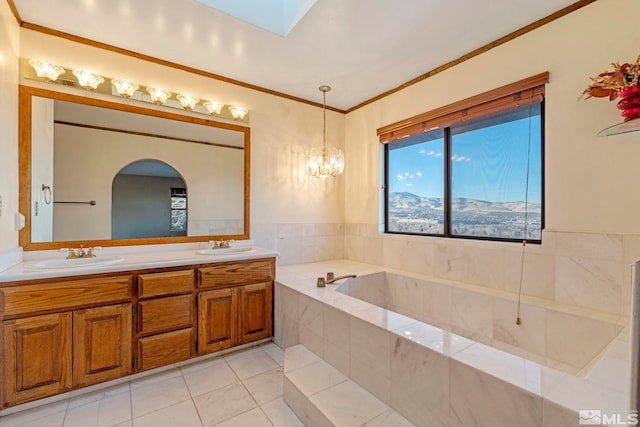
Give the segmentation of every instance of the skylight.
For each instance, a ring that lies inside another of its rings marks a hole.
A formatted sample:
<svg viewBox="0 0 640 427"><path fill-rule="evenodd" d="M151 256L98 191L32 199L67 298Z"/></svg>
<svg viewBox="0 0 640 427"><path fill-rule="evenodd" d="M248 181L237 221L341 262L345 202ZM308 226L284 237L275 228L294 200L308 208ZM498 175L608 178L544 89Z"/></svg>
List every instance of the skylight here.
<svg viewBox="0 0 640 427"><path fill-rule="evenodd" d="M206 0L196 0L198 2L221 11L234 17L262 28L282 36L286 36L315 3L317 0Z"/></svg>

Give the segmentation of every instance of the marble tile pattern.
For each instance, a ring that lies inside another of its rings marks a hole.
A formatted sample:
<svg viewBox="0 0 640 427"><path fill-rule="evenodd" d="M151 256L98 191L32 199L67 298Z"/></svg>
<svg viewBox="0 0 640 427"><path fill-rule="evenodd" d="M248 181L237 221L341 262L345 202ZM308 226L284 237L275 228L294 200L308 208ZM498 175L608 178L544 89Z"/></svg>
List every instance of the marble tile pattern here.
<svg viewBox="0 0 640 427"><path fill-rule="evenodd" d="M0 415L0 425L4 427L85 427L89 426L198 427L300 427L304 425L283 401L283 377L284 351L273 343L269 343L221 356L172 367L161 372L91 391L80 390L69 393L59 401L38 406L30 404L12 408L13 413Z"/></svg>
<svg viewBox="0 0 640 427"><path fill-rule="evenodd" d="M366 390L340 373L325 361L319 360L312 362L315 355L303 345L301 344L286 349L285 356L284 400L307 426L333 426L356 427L366 425L386 425L411 426L412 424Z"/></svg>
<svg viewBox="0 0 640 427"><path fill-rule="evenodd" d="M286 265L321 261L344 257L344 224L338 223L270 223L265 224L257 223L251 223L251 237L258 246L272 249L279 252L280 256L278 261L280 265Z"/></svg>
<svg viewBox="0 0 640 427"><path fill-rule="evenodd" d="M305 312L305 327L321 334L310 349L306 366L324 360L340 374L398 413L408 423L420 426L514 425L560 427L577 425L579 409L600 408L623 410L628 400L629 337L624 325L626 319L616 315L526 296L520 308L521 325L515 325L516 305L511 293L447 281L434 282L429 278L351 261L338 260L279 268L276 286L287 289L281 295L283 330L293 330L286 322L301 323L301 310ZM313 425L334 425L330 415L305 401L303 392L285 380L284 393L292 389L294 412ZM431 325L414 318L371 304L383 300L404 307L407 311L445 306L434 315L442 325ZM331 269L337 274L358 274L357 278L323 288L315 287L315 279ZM411 295L406 288L425 286L421 293L421 303L410 301ZM468 328L470 335L484 334L489 346L472 336L461 336L457 331ZM382 275L390 282L400 289L395 291L380 289ZM373 277L371 294L367 296L367 274ZM476 327L480 323L487 327L491 335ZM362 296L364 301L351 297L351 292ZM345 409L336 403L335 414ZM297 344L306 339L298 334ZM477 322L472 316L473 312L479 315ZM315 303L323 303L322 311Z"/></svg>
<svg viewBox="0 0 640 427"><path fill-rule="evenodd" d="M521 291L523 295L628 317L629 303L630 264L640 259L640 236L615 234L549 231L543 230L542 245L528 244L525 249ZM346 224L344 228L345 235L344 254L347 259L411 273L460 282L515 293L519 291L523 253L521 243L512 243L384 234L378 233L379 224Z"/></svg>
<svg viewBox="0 0 640 427"><path fill-rule="evenodd" d="M337 292L349 295L375 305L433 325L478 342L496 347L519 356L528 357L537 362L573 373L578 372L595 359L618 334L624 325L624 319L605 313L601 316L583 309L571 310L564 305L548 303L539 299L527 298L520 304L519 316L522 321L517 326L518 308L517 300L507 293L453 282L440 282L400 274L388 270L384 273L360 276L338 287ZM300 341L319 354L320 337L312 342L300 333ZM324 340L331 340L334 334L325 334Z"/></svg>

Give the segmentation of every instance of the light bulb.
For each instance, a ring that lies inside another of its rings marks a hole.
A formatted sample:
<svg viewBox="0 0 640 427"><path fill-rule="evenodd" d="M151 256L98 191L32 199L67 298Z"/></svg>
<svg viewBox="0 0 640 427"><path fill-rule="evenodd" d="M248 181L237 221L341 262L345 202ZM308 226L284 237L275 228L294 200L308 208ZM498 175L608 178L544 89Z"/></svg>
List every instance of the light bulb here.
<svg viewBox="0 0 640 427"><path fill-rule="evenodd" d="M65 73L65 69L63 67L56 65L44 60L31 59L27 62L35 69L37 77L45 78L50 81L55 81L60 75Z"/></svg>
<svg viewBox="0 0 640 427"><path fill-rule="evenodd" d="M189 111L193 110L199 101L199 98L193 96L188 94L179 94L181 95L177 95L177 100L178 99L181 105L185 110Z"/></svg>
<svg viewBox="0 0 640 427"><path fill-rule="evenodd" d="M231 108L230 106L230 111L234 119L237 119L242 120L248 112L248 110L244 108L236 106L232 106Z"/></svg>
<svg viewBox="0 0 640 427"><path fill-rule="evenodd" d="M172 94L168 91L164 89L157 87L147 87L146 90L149 94L151 98L154 103L159 105L163 105Z"/></svg>
<svg viewBox="0 0 640 427"><path fill-rule="evenodd" d="M135 91L139 89L139 85L126 79L121 79L118 78L110 80L119 95L125 98L130 98L135 92Z"/></svg>
<svg viewBox="0 0 640 427"><path fill-rule="evenodd" d="M98 75L86 70L78 69L74 69L72 72L74 76L76 76L80 85L81 86L86 89L96 89L98 85L104 82L104 78L102 76Z"/></svg>
<svg viewBox="0 0 640 427"><path fill-rule="evenodd" d="M210 114L220 114L224 104L216 101L208 101L203 103L203 104L207 110Z"/></svg>

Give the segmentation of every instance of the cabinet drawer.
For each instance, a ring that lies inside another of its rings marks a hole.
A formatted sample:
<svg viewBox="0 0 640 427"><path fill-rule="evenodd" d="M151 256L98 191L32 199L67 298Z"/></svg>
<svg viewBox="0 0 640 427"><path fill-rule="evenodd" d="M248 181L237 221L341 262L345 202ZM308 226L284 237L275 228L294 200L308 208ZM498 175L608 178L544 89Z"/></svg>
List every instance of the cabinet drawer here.
<svg viewBox="0 0 640 427"><path fill-rule="evenodd" d="M138 330L139 334L144 335L192 326L194 321L194 304L192 295L184 295L179 296L160 298L151 300L141 301L138 304Z"/></svg>
<svg viewBox="0 0 640 427"><path fill-rule="evenodd" d="M138 276L138 291L140 299L145 299L155 297L189 292L193 290L194 278L194 270L182 270L180 271L166 272L162 273L144 274Z"/></svg>
<svg viewBox="0 0 640 427"><path fill-rule="evenodd" d="M180 330L138 339L137 364L138 370L145 370L174 363L191 358L193 355L194 331L193 327Z"/></svg>
<svg viewBox="0 0 640 427"><path fill-rule="evenodd" d="M122 276L64 281L7 287L0 290L0 312L4 312L4 317L17 316L32 313L56 310L67 310L82 306L93 305L101 305L122 302L130 300L132 291L132 276Z"/></svg>
<svg viewBox="0 0 640 427"><path fill-rule="evenodd" d="M258 259L243 261L222 263L218 265L198 269L198 286L204 288L217 288L272 281L275 276L275 263L273 259Z"/></svg>

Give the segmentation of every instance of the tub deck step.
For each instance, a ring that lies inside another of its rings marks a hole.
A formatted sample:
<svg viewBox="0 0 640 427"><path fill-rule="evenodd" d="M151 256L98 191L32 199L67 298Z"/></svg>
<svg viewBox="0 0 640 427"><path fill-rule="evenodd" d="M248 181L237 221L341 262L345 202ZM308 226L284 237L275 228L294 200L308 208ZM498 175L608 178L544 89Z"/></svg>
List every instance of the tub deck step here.
<svg viewBox="0 0 640 427"><path fill-rule="evenodd" d="M388 406L361 387L309 350L302 344L286 348L284 363L284 383L283 388L284 400L297 416L306 426L315 427L335 426L342 427L374 426L385 427L406 427L415 426Z"/></svg>

